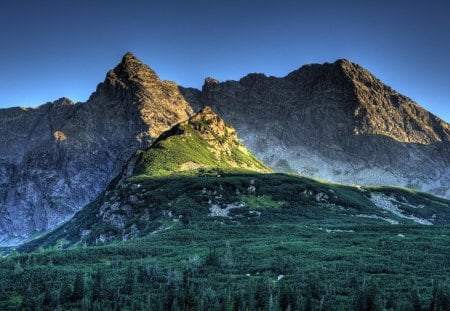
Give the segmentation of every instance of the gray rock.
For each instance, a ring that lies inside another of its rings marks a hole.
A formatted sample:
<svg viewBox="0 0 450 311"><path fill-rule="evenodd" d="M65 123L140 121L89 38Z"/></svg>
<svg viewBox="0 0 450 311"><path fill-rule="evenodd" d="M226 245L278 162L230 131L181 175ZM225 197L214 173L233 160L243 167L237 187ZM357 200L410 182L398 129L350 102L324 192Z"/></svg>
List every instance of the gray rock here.
<svg viewBox="0 0 450 311"><path fill-rule="evenodd" d="M104 82L100 84L86 103L75 104L69 100L63 99L35 108L13 108L0 110L0 245L10 245L29 237L36 232L52 229L65 220L69 219L73 214L100 194L114 177L118 175L124 165L137 149L145 149L163 132L192 115L192 110L173 82L161 81L153 71L134 57L131 53L127 53L120 64L113 70L109 71Z"/></svg>
<svg viewBox="0 0 450 311"><path fill-rule="evenodd" d="M207 104L234 127L245 145L264 162L278 171L296 172L302 175L348 184L398 185L426 191L449 198L450 194L450 125L428 112L410 99L398 93L384 84L363 68L346 60L339 60L334 63L306 65L282 78L268 77L262 74L250 74L238 81L219 82L211 78L206 79L202 91L193 89L181 88L183 94L196 111Z"/></svg>

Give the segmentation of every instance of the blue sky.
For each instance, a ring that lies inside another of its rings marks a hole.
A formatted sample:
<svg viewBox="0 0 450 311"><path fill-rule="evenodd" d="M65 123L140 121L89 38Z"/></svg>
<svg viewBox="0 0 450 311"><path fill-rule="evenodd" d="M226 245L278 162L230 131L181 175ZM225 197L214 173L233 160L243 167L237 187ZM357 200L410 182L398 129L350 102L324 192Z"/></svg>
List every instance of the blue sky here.
<svg viewBox="0 0 450 311"><path fill-rule="evenodd" d="M183 86L201 87L205 77L211 76L220 80L237 79L251 72L262 72L268 75L283 76L304 64L316 62L332 62L339 58L346 58L365 67L390 86L411 98L446 121L450 122L450 5L448 1L304 1L234 1L160 1L74 0L0 1L0 107L19 106L35 106L65 96L77 101L85 101L103 79L107 71L116 65L126 51L130 51L156 71L162 79L172 80Z"/></svg>

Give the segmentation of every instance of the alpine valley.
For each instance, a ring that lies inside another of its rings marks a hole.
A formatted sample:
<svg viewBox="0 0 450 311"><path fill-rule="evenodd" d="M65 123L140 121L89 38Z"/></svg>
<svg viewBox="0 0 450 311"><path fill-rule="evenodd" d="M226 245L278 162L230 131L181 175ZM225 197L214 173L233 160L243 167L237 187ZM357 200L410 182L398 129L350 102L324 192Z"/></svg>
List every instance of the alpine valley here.
<svg viewBox="0 0 450 311"><path fill-rule="evenodd" d="M34 108L10 108L0 110L0 241L4 258L0 259L0 310L442 310L450 310L450 125L384 84L365 69L347 60L304 66L282 78L250 74L237 81L220 82L208 77L201 90L181 87L172 82L160 80L154 71L128 52L85 103L74 103L66 98Z"/></svg>

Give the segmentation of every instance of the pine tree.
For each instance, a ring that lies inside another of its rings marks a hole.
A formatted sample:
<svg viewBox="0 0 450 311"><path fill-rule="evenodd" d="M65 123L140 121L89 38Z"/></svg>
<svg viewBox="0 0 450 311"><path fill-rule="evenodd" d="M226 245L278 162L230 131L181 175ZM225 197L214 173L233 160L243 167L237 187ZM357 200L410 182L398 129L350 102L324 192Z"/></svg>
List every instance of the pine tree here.
<svg viewBox="0 0 450 311"><path fill-rule="evenodd" d="M33 310L35 309L34 296L35 294L32 286L31 283L29 283L27 288L25 296L22 303L22 309L25 310Z"/></svg>
<svg viewBox="0 0 450 311"><path fill-rule="evenodd" d="M122 289L122 293L128 295L132 295L135 290L136 290L137 286L137 274L136 270L133 266L129 266L127 269L126 275L123 288Z"/></svg>
<svg viewBox="0 0 450 311"><path fill-rule="evenodd" d="M417 288L413 288L411 292L411 296L410 297L413 308L414 311L421 311L422 309L419 295L418 290Z"/></svg>
<svg viewBox="0 0 450 311"><path fill-rule="evenodd" d="M218 267L220 263L220 258L218 252L216 248L210 248L209 253L206 258L205 261L205 265L207 266Z"/></svg>
<svg viewBox="0 0 450 311"><path fill-rule="evenodd" d="M78 301L82 299L84 297L85 285L84 275L80 272L78 273L77 274L74 283L73 289L72 300L74 301Z"/></svg>
<svg viewBox="0 0 450 311"><path fill-rule="evenodd" d="M184 300L184 309L187 310L196 310L197 304L197 300L194 289L192 284L190 284L186 287L185 291Z"/></svg>
<svg viewBox="0 0 450 311"><path fill-rule="evenodd" d="M101 271L97 271L97 272L94 277L94 282L92 290L92 297L94 301L101 300L104 298L105 294L105 288L104 273Z"/></svg>
<svg viewBox="0 0 450 311"><path fill-rule="evenodd" d="M266 310L269 304L269 298L271 294L270 288L269 285L266 280L262 279L259 279L256 286L255 298L256 304L255 306L257 310Z"/></svg>
<svg viewBox="0 0 450 311"><path fill-rule="evenodd" d="M290 286L285 283L287 282L282 281L279 288L279 305L282 311L283 311L287 310L291 303L291 288Z"/></svg>
<svg viewBox="0 0 450 311"><path fill-rule="evenodd" d="M313 310L312 303L312 297L311 288L309 287L308 286L307 290L305 302L304 306L304 310L307 311L311 311Z"/></svg>
<svg viewBox="0 0 450 311"><path fill-rule="evenodd" d="M373 311L382 310L379 292L377 286L373 283L367 286L365 280L360 291L358 294L356 306L356 310L361 311Z"/></svg>
<svg viewBox="0 0 450 311"><path fill-rule="evenodd" d="M72 290L71 285L70 285L68 280L66 279L64 279L61 285L59 299L60 297L60 303L63 305L68 302L70 302L70 301L72 294Z"/></svg>

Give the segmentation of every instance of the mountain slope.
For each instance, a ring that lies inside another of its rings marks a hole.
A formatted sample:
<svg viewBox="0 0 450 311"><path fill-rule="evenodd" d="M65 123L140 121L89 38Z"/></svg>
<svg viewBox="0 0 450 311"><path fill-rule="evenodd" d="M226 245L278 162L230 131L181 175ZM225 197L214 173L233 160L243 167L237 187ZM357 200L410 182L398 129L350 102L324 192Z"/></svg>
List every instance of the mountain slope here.
<svg viewBox="0 0 450 311"><path fill-rule="evenodd" d="M146 148L163 132L192 115L192 109L179 92L177 86L173 82L161 81L153 71L134 57L131 53L127 53L119 65L108 73L104 82L100 84L85 104L75 104L65 99L33 109L15 108L0 110L0 135L2 142L0 146L0 207L0 245L13 245L37 232L51 229L72 216L75 212L95 198L121 170L128 159L139 148Z"/></svg>
<svg viewBox="0 0 450 311"><path fill-rule="evenodd" d="M220 82L211 78L206 79L202 90L183 89L183 94L196 110L208 104L234 127L248 148L264 162L276 170L292 172L337 182L350 184L399 185L430 192L450 198L450 128L448 124L425 110L408 98L395 92L363 68L346 60L339 60L334 63L306 65L282 78L268 77L262 74L250 74L238 81Z"/></svg>
<svg viewBox="0 0 450 311"><path fill-rule="evenodd" d="M445 263L450 253L448 241L450 218L450 201L407 189L387 187L356 187L327 183L299 176L272 173L239 142L234 131L207 107L186 122L182 122L163 134L146 151L138 151L128 162L121 173L98 198L53 232L22 245L18 249L23 254L11 254L0 262L0 307L11 309L30 306L61 307L65 309L94 306L100 309L119 309L191 310L197 306L219 310L224 306L235 306L239 309L257 310L259 306L273 305L274 309L287 310L302 306L330 310L362 309L367 305L378 305L388 310L408 310L418 305L445 309L448 304L449 267ZM411 295L411 291L422 293L419 300Z"/></svg>
<svg viewBox="0 0 450 311"><path fill-rule="evenodd" d="M227 225L269 225L273 222L287 224L298 223L323 223L338 225L360 225L378 223L396 225L402 224L411 225L450 224L450 202L427 194L396 188L360 188L322 182L302 177L279 174L266 174L272 172L260 162L239 142L233 129L226 124L207 107L186 122L182 122L160 136L151 147L136 154L105 192L66 223L54 231L23 246L20 250L27 250L58 245L62 247L84 244L101 244L113 241L124 241L138 237L176 229L180 226L208 226L218 220Z"/></svg>

